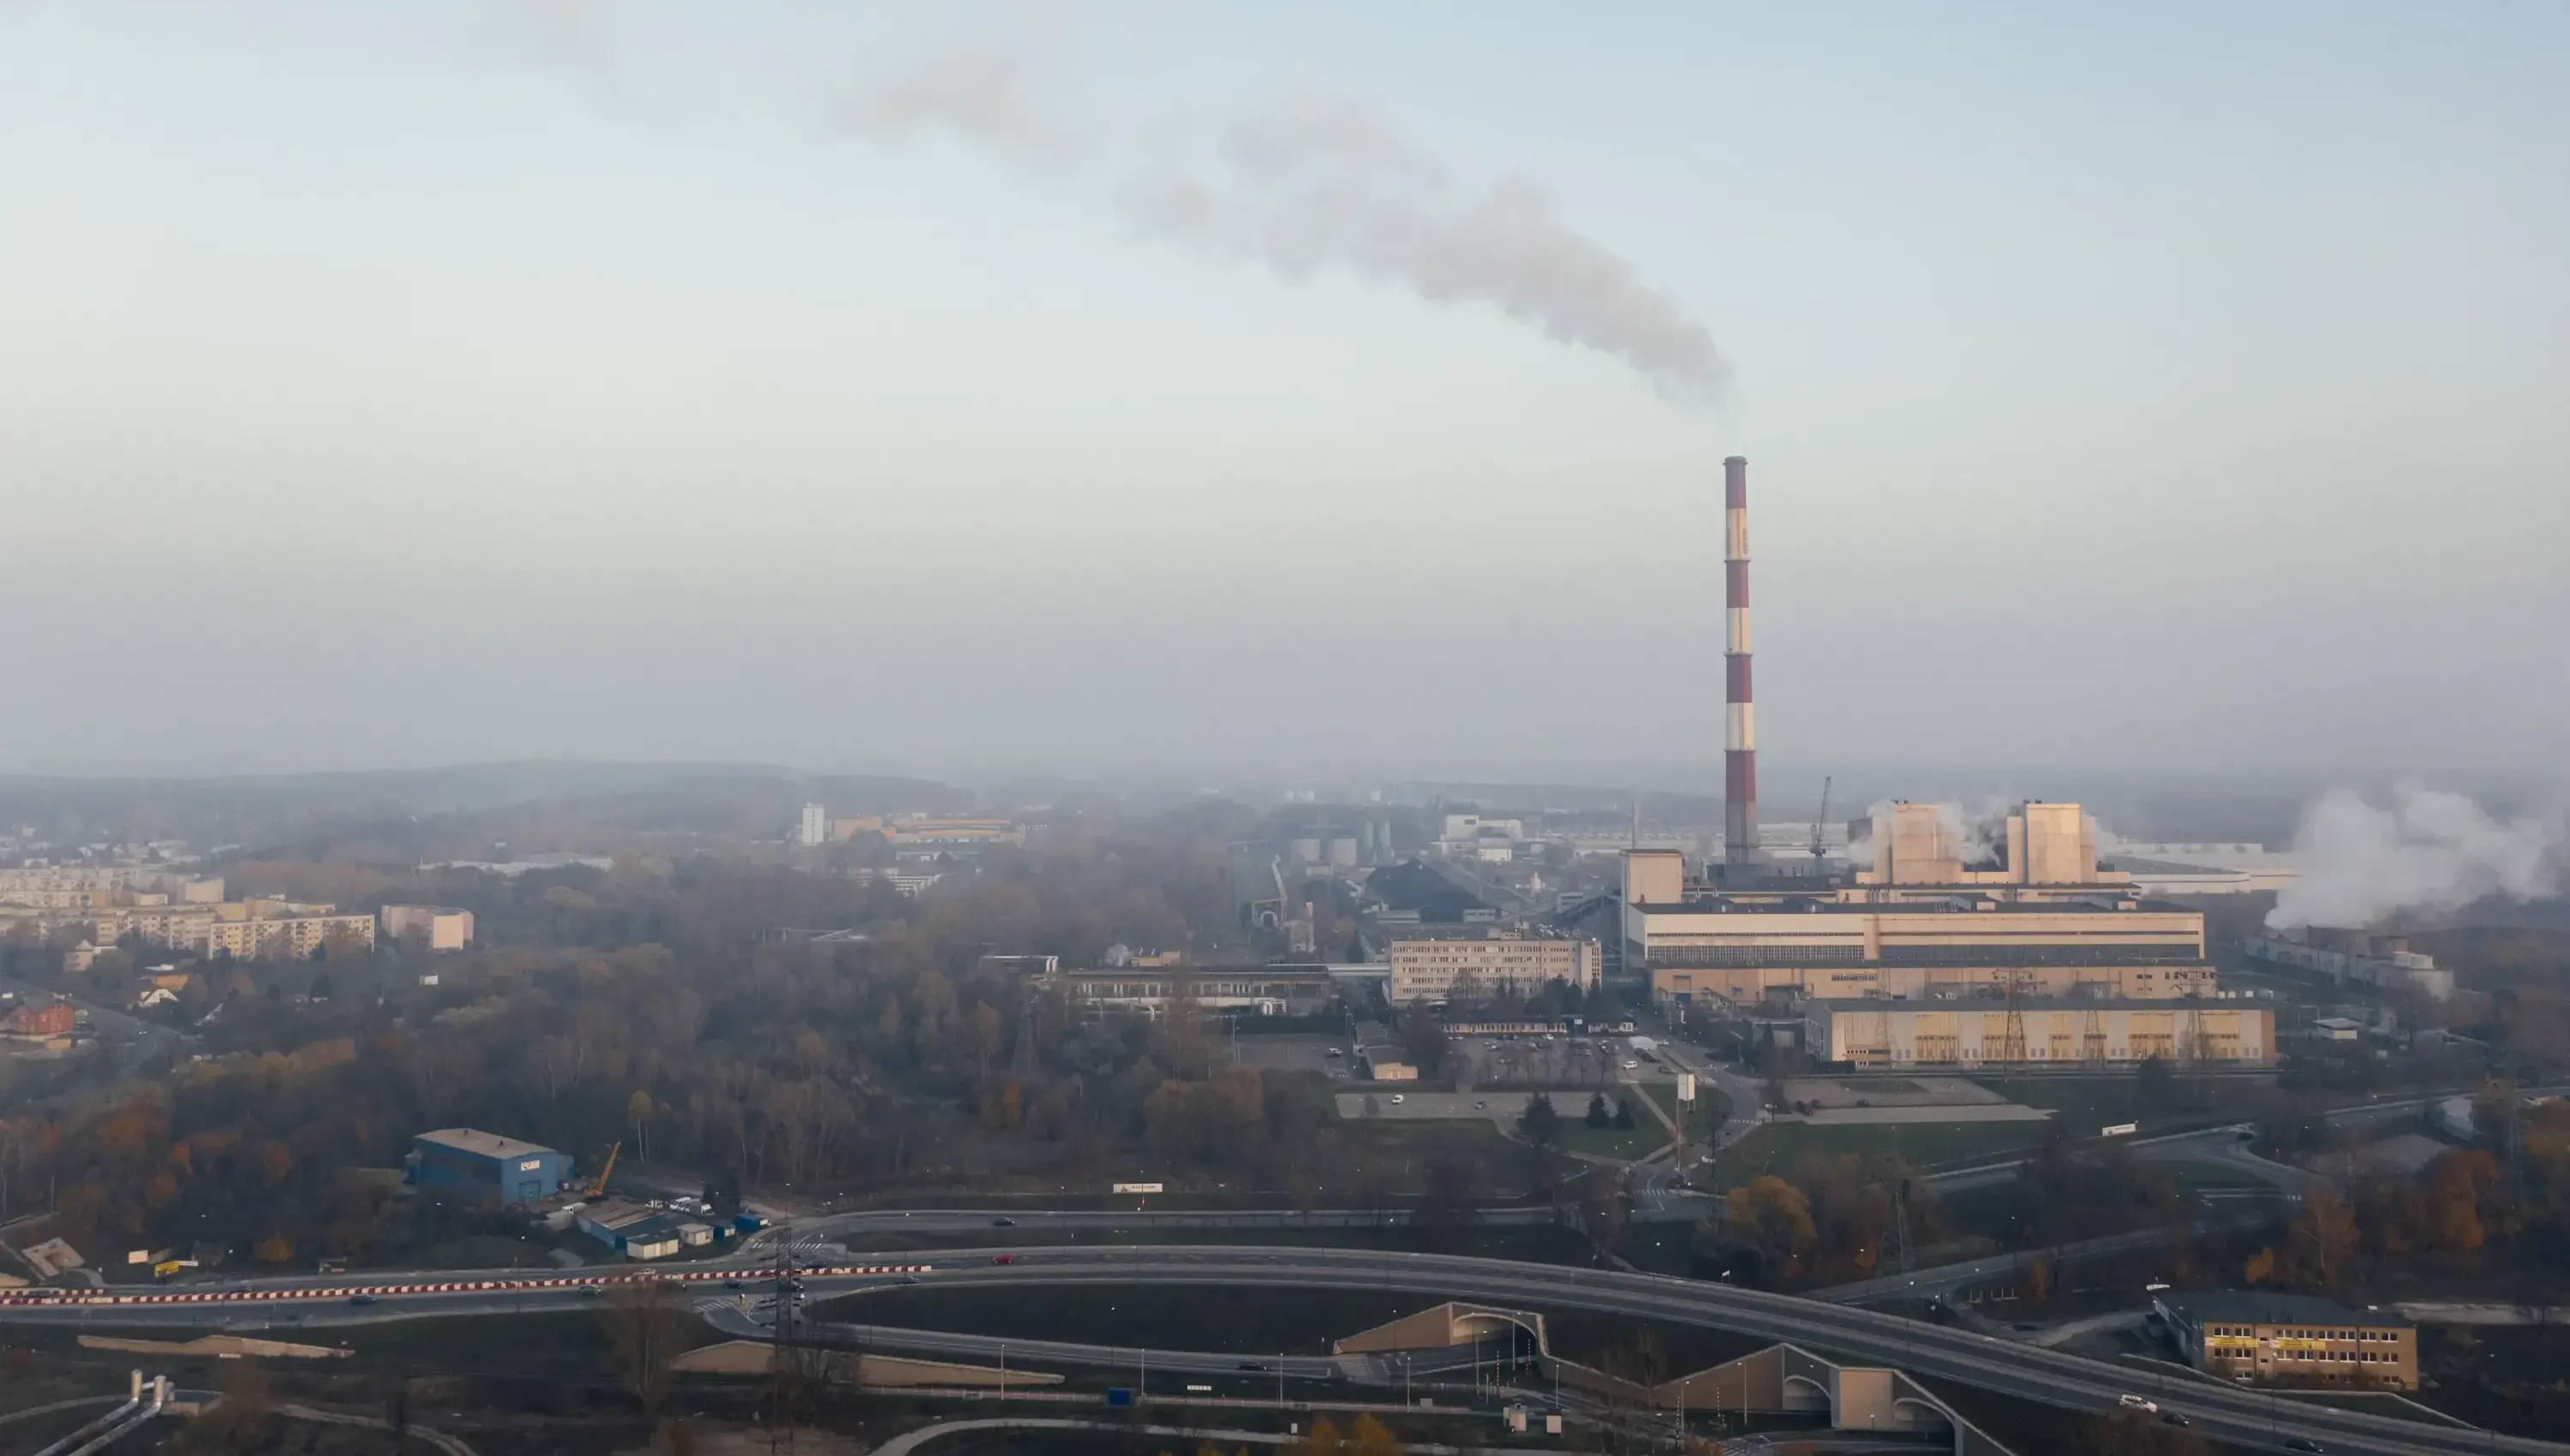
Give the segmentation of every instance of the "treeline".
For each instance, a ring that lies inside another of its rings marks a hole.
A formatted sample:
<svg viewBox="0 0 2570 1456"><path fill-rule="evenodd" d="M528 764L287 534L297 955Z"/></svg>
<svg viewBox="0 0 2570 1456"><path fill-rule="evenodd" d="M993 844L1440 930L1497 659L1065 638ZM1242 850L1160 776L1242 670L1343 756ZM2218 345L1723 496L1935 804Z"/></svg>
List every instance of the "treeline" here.
<svg viewBox="0 0 2570 1456"><path fill-rule="evenodd" d="M482 879L552 915L543 937L595 935L611 944L493 949L431 959L387 949L370 958L221 964L182 1015L201 1058L89 1106L15 1110L0 1121L0 1215L56 1206L59 1229L86 1250L223 1244L273 1263L319 1255L388 1256L450 1227L386 1185L419 1130L473 1126L568 1150L592 1168L615 1141L633 1164L685 1171L732 1190L950 1183L1010 1173L1080 1179L1139 1153L1173 1168L1233 1169L1269 1188L1317 1183L1350 1163L1314 1077L1226 1068L1212 1022L1183 1005L1163 1021L1081 1020L990 956L1040 954L1092 963L1111 942L1168 946L1217 942L1233 917L1218 843L1199 809L1165 822L1080 821L987 862L981 874L921 902L736 858L701 856L535 884ZM341 863L317 864L300 883L289 859L256 871L271 886L363 898L376 892ZM835 915L864 938L779 943L776 927ZM667 940L624 940L646 926Z"/></svg>
<svg viewBox="0 0 2570 1456"><path fill-rule="evenodd" d="M2476 1100L2493 1146L2454 1149L2438 1155L2420 1175L2357 1159L2340 1189L2313 1192L2277 1242L2250 1255L2242 1274L2246 1281L2344 1296L2388 1292L2397 1279L2421 1273L2444 1274L2503 1268L2516 1301L2545 1306L2570 1298L2570 1104L2552 1101L2521 1110L2505 1091Z"/></svg>

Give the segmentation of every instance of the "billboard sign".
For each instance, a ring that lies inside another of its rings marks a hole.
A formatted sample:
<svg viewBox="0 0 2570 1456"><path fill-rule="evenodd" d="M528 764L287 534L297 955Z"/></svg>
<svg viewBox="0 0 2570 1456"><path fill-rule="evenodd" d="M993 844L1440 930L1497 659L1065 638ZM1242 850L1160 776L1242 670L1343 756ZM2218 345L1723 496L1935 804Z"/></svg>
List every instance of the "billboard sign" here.
<svg viewBox="0 0 2570 1456"><path fill-rule="evenodd" d="M2138 1130L2138 1123L2121 1123L2101 1128L2100 1137L2117 1137L2134 1135Z"/></svg>
<svg viewBox="0 0 2570 1456"><path fill-rule="evenodd" d="M1154 1195L1164 1192L1164 1184L1157 1182L1136 1182L1134 1183L1116 1183L1111 1186L1111 1192L1118 1195Z"/></svg>

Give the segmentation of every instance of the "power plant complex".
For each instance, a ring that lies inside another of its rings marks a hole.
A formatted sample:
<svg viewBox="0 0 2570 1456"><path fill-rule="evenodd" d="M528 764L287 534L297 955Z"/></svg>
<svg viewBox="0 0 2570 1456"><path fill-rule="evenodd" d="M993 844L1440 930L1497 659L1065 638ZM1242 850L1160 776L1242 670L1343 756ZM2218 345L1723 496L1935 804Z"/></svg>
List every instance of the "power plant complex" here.
<svg viewBox="0 0 2570 1456"><path fill-rule="evenodd" d="M1771 865L1760 853L1747 540L1747 461L1732 456L1725 465L1725 832L1720 857L1696 870L1681 851L1637 848L1624 853L1619 911L1622 966L1647 976L1653 999L1674 1010L1700 1004L1804 1022L1806 1044L1820 1061L1899 1066L2138 1062L2153 1057L2262 1065L2276 1056L2272 1011L2217 989L2200 910L2146 898L2132 876L2100 866L2095 825L2075 803L2027 802L1989 823L1967 823L1945 805L1882 804L1850 829L1851 871Z"/></svg>

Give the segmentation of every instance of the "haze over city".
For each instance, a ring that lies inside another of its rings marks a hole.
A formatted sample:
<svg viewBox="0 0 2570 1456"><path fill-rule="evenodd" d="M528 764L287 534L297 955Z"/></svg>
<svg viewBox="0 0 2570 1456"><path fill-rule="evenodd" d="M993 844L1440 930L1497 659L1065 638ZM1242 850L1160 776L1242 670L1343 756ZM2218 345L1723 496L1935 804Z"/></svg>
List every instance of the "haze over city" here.
<svg viewBox="0 0 2570 1456"><path fill-rule="evenodd" d="M96 775L368 768L531 757L763 760L831 771L1359 774L1707 784L1719 735L1719 460L1755 460L1765 736L1793 769L1991 769L1984 787L2037 793L2045 769L2550 779L2570 729L2564 530L2563 13L2557 5L2169 7L2062 23L1977 4L1886 18L1761 6L1478 7L1470 16L1366 7L443 5L203 10L102 2L0 6L0 170L15 200L0 245L0 426L14 506L0 607L46 628L9 634L0 770Z"/></svg>

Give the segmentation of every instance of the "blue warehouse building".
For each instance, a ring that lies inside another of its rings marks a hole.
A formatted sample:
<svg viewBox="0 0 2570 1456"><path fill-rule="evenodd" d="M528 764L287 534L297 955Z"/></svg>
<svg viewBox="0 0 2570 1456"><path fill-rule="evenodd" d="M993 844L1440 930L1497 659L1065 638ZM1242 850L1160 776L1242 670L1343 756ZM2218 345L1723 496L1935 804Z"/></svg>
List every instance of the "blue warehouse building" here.
<svg viewBox="0 0 2570 1456"><path fill-rule="evenodd" d="M510 1206L531 1205L558 1194L568 1183L573 1161L569 1155L536 1144L473 1129L452 1128L417 1134L407 1162L407 1180L432 1197L455 1203Z"/></svg>

